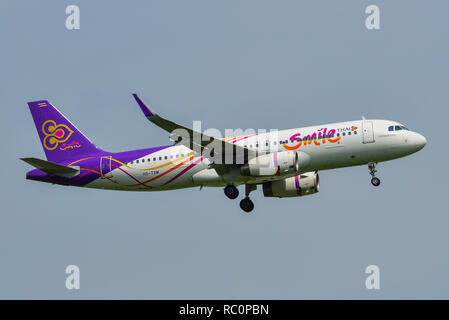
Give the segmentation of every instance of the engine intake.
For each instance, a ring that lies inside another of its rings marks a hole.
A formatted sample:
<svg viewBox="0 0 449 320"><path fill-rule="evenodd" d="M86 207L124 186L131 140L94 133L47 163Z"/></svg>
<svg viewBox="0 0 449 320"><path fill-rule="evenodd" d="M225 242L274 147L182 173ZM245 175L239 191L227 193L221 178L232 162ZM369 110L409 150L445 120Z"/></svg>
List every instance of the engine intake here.
<svg viewBox="0 0 449 320"><path fill-rule="evenodd" d="M288 178L271 182L267 182L263 184L263 192L265 197L277 197L281 198L286 197L292 197L303 196L313 194L319 192L319 176L317 172L310 172Z"/></svg>

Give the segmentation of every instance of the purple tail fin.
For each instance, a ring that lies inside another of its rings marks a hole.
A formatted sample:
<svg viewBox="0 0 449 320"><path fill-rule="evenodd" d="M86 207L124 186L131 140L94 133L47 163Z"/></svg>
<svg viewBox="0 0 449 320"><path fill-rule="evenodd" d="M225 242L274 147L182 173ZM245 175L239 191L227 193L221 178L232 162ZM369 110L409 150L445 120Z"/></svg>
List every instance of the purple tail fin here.
<svg viewBox="0 0 449 320"><path fill-rule="evenodd" d="M48 161L61 162L70 160L87 154L98 153L100 150L84 135L61 113L49 102L45 100L28 102L28 104L32 115Z"/></svg>

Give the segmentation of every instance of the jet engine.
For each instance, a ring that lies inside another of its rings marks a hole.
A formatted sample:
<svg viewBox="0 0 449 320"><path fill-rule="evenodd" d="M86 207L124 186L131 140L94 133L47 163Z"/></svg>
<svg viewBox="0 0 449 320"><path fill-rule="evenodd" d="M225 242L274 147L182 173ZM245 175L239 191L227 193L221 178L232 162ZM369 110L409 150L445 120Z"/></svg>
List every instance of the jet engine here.
<svg viewBox="0 0 449 320"><path fill-rule="evenodd" d="M280 152L275 152L261 155L251 159L246 164L241 167L241 174L244 176L266 176L279 175L299 172L300 168L306 167L310 162L310 156L303 152L284 151Z"/></svg>
<svg viewBox="0 0 449 320"><path fill-rule="evenodd" d="M310 172L298 175L284 179L263 183L263 192L265 197L277 197L281 198L286 197L292 197L308 195L316 193L319 191L319 176L317 172Z"/></svg>

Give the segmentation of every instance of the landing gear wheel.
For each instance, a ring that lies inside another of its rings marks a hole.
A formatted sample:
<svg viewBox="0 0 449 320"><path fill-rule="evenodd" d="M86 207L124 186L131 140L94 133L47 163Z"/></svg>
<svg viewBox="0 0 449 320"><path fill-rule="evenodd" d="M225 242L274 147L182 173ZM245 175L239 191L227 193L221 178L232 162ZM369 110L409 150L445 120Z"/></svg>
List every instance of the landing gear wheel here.
<svg viewBox="0 0 449 320"><path fill-rule="evenodd" d="M224 192L226 196L230 199L235 199L237 198L239 194L239 190L233 185L229 185L225 187Z"/></svg>
<svg viewBox="0 0 449 320"><path fill-rule="evenodd" d="M378 186L380 185L380 179L375 176L376 171L377 173L376 167L377 163L373 162L369 162L371 163L368 163L368 168L372 177L371 181L372 185L377 187Z"/></svg>
<svg viewBox="0 0 449 320"><path fill-rule="evenodd" d="M254 208L254 204L250 198L246 197L240 201L240 208L244 211L248 213L252 211Z"/></svg>
<svg viewBox="0 0 449 320"><path fill-rule="evenodd" d="M380 185L380 179L376 177L373 177L371 180L372 185L377 187L378 186Z"/></svg>

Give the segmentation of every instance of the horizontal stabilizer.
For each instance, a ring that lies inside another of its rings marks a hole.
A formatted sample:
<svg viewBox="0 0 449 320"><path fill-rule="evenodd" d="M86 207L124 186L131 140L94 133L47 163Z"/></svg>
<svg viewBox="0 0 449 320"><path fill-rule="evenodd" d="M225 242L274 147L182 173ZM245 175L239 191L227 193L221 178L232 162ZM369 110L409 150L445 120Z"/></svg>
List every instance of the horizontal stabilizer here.
<svg viewBox="0 0 449 320"><path fill-rule="evenodd" d="M79 167L71 167L62 165L52 162L36 158L20 158L25 162L46 173L52 175L57 175L67 177L71 177L76 175L80 172Z"/></svg>

